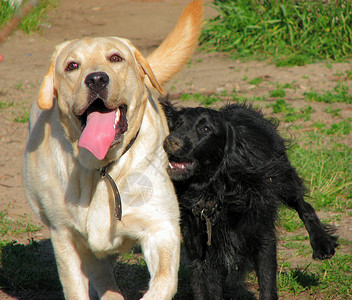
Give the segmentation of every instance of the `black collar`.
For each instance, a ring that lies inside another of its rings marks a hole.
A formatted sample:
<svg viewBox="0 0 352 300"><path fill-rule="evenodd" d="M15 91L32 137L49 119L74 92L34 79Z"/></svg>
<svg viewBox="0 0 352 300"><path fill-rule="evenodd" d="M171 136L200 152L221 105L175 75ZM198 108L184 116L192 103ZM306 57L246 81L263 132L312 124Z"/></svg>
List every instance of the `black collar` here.
<svg viewBox="0 0 352 300"><path fill-rule="evenodd" d="M107 171L110 166L116 162L116 160L110 162L105 166L101 168L96 170L100 172L101 179L102 178L107 178L108 181L113 191L115 207L115 211L114 215L117 220L121 221L122 215L122 206L121 197L117 186L114 180ZM139 129L136 134L131 140L125 149L122 154L123 155L131 148L137 137L139 133Z"/></svg>

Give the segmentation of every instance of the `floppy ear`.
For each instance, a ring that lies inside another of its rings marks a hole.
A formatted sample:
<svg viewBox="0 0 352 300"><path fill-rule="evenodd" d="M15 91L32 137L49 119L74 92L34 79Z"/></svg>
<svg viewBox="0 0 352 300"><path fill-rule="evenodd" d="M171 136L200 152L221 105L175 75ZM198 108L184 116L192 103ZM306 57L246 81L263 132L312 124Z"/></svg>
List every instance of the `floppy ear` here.
<svg viewBox="0 0 352 300"><path fill-rule="evenodd" d="M235 140L235 134L230 122L225 122L226 128L226 142L224 152L224 156L227 157L228 157L233 154L235 145L234 146Z"/></svg>
<svg viewBox="0 0 352 300"><path fill-rule="evenodd" d="M43 110L48 110L52 108L54 103L54 61L55 59L53 58L50 65L48 70L42 82L38 97L37 102L38 107Z"/></svg>
<svg viewBox="0 0 352 300"><path fill-rule="evenodd" d="M48 110L52 108L54 104L54 96L57 96L54 84L55 64L56 58L60 52L70 41L69 41L61 43L57 46L55 51L52 57L50 65L48 70L42 82L38 97L37 102L38 107L43 110Z"/></svg>
<svg viewBox="0 0 352 300"><path fill-rule="evenodd" d="M153 87L157 89L161 94L165 94L164 90L163 89L159 82L157 80L148 62L138 50L134 49L134 55L140 67L143 71L144 73L149 79Z"/></svg>

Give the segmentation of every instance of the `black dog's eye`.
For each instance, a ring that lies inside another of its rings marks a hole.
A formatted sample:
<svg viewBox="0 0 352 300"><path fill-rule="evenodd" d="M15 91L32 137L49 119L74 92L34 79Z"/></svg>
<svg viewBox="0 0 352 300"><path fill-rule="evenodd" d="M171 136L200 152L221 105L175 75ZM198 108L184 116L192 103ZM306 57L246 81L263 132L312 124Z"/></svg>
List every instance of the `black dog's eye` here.
<svg viewBox="0 0 352 300"><path fill-rule="evenodd" d="M174 130L179 128L179 126L180 128L182 124L180 120L178 120L175 122L174 123L172 126L173 131Z"/></svg>
<svg viewBox="0 0 352 300"><path fill-rule="evenodd" d="M122 57L117 54L113 54L110 58L110 60L109 58L110 62L120 62L124 59Z"/></svg>
<svg viewBox="0 0 352 300"><path fill-rule="evenodd" d="M201 127L200 131L203 133L210 133L211 131L211 130L208 126L205 126Z"/></svg>
<svg viewBox="0 0 352 300"><path fill-rule="evenodd" d="M79 64L75 62L70 62L67 66L65 70L68 71L72 71L78 69L79 69Z"/></svg>

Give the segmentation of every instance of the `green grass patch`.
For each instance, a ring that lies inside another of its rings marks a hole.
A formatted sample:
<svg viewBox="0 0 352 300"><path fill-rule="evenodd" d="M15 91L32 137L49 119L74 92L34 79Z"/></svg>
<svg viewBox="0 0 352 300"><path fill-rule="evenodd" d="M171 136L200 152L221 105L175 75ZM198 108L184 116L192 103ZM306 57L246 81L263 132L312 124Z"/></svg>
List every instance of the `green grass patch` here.
<svg viewBox="0 0 352 300"><path fill-rule="evenodd" d="M230 93L228 91L224 90L223 92L219 93L215 93L211 95L207 95L198 93L190 94L182 94L180 98L181 101L187 101L191 100L196 101L205 106L206 107L208 107L218 102L222 102L226 104L233 102L240 103L246 102L247 103L256 102L260 102L266 100L266 96L252 96L254 97L241 96L237 93L234 91ZM252 106L259 109L259 105L254 105Z"/></svg>
<svg viewBox="0 0 352 300"><path fill-rule="evenodd" d="M352 96L349 92L349 88L347 85L340 82L335 88L334 86L334 91L326 91L325 93L321 94L316 91L313 88L309 91L304 93L305 97L305 100L310 101L329 103L335 103L337 102L351 104L352 102Z"/></svg>
<svg viewBox="0 0 352 300"><path fill-rule="evenodd" d="M297 230L298 229L303 227L303 223L295 211L287 208L288 207L281 207L279 211L279 226L286 230L288 232L293 232Z"/></svg>
<svg viewBox="0 0 352 300"><path fill-rule="evenodd" d="M341 121L337 123L333 123L329 128L325 123L317 122L315 124L311 125L322 133L328 135L333 135L338 136L347 135L351 133L352 133L352 121L351 117Z"/></svg>
<svg viewBox="0 0 352 300"><path fill-rule="evenodd" d="M253 85L257 85L263 82L263 79L259 77L258 78L254 78L249 81L248 83Z"/></svg>
<svg viewBox="0 0 352 300"><path fill-rule="evenodd" d="M279 272L277 278L278 282L277 282L279 290L282 292L288 292L293 294L296 296L308 289L319 285L319 276L308 270L309 265L306 269L302 270L296 268L292 268L290 264L284 264Z"/></svg>
<svg viewBox="0 0 352 300"><path fill-rule="evenodd" d="M269 104L268 107L271 107L274 114L280 114L280 113L284 115L283 120L283 121L288 122L292 122L296 120L301 119L306 120L304 121L310 120L311 116L311 115L314 111L314 110L311 106L307 105L301 108L296 108L294 107L283 99L278 99L273 103Z"/></svg>
<svg viewBox="0 0 352 300"><path fill-rule="evenodd" d="M352 208L352 202L347 199L352 199L352 170L350 167L352 164L352 148L345 145L332 142L330 146L326 148L326 138L320 134L310 133L302 143L291 148L289 152L289 156L293 164L297 169L301 176L305 179L310 191L310 201L314 202L315 209L319 210L325 208L336 211L342 211Z"/></svg>
<svg viewBox="0 0 352 300"><path fill-rule="evenodd" d="M282 98L286 96L286 93L284 89L279 88L277 89L276 89L270 92L269 97L276 98Z"/></svg>
<svg viewBox="0 0 352 300"><path fill-rule="evenodd" d="M330 260L324 261L319 268L320 273L324 275L320 289L324 289L324 293L325 299L333 299L339 295L344 299L352 299L352 284L351 286L352 278L352 257L349 252L348 254L337 254ZM335 290L331 288L335 286Z"/></svg>
<svg viewBox="0 0 352 300"><path fill-rule="evenodd" d="M352 295L352 288L351 284L352 276L352 257L348 254L336 254L332 259L324 261L321 263L313 262L307 265L304 269L292 267L290 263L283 263L278 275L278 288L280 293L285 292L299 296L300 294L304 295L302 299L307 299L315 295L320 295L319 299L350 299Z"/></svg>
<svg viewBox="0 0 352 300"><path fill-rule="evenodd" d="M339 117L340 115L340 113L341 109L339 108L335 109L331 106L327 106L324 110L325 112L330 114L335 117Z"/></svg>
<svg viewBox="0 0 352 300"><path fill-rule="evenodd" d="M254 0L214 0L214 7L218 12L217 16L207 21L201 35L201 43L206 50L211 50L229 52L236 58L271 58L280 66L302 65L322 59L339 60L352 55L352 8L349 0L344 0L337 2L312 0L304 1L292 0L270 1Z"/></svg>
<svg viewBox="0 0 352 300"><path fill-rule="evenodd" d="M2 237L10 235L18 235L26 233L34 232L38 231L42 227L39 227L31 223L26 215L17 220L16 221L8 216L8 210L4 210L6 211L0 211L0 236Z"/></svg>
<svg viewBox="0 0 352 300"><path fill-rule="evenodd" d="M5 101L7 102L0 101L0 109L4 109L9 108L14 106L14 103L12 102Z"/></svg>
<svg viewBox="0 0 352 300"><path fill-rule="evenodd" d="M209 95L205 95L198 93L194 93L196 94L182 94L181 96L181 100L185 101L188 100L193 100L198 101L206 107L208 107L215 103L221 101L222 99L217 95L219 94Z"/></svg>
<svg viewBox="0 0 352 300"><path fill-rule="evenodd" d="M32 32L40 30L41 25L43 21L47 18L48 13L58 5L58 0L41 0L37 6L33 8L33 10L26 16L22 19L18 27L23 31L28 34ZM16 7L11 6L9 2L4 0L0 0L0 28L6 24L14 15L18 10L20 8Z"/></svg>
<svg viewBox="0 0 352 300"><path fill-rule="evenodd" d="M26 111L21 115L19 116L14 118L14 122L21 123L28 123L29 121L30 115L28 111Z"/></svg>

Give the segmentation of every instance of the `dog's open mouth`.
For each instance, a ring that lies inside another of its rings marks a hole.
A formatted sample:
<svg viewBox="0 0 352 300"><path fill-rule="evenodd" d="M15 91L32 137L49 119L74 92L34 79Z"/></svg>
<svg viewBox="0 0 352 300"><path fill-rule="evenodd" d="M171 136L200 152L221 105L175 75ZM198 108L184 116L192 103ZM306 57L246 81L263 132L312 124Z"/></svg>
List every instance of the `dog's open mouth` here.
<svg viewBox="0 0 352 300"><path fill-rule="evenodd" d="M176 180L182 178L186 175L193 171L195 167L195 162L186 161L182 162L178 162L170 160L168 167L168 173L171 178Z"/></svg>
<svg viewBox="0 0 352 300"><path fill-rule="evenodd" d="M127 119L126 120L127 107L126 105L122 105L115 109L111 109L107 108L102 100L98 98L80 115L78 117L81 122L82 133L78 143L79 147L85 148L91 152L96 158L100 160L104 159L109 149L114 145L120 141L122 134L126 132L128 128Z"/></svg>

